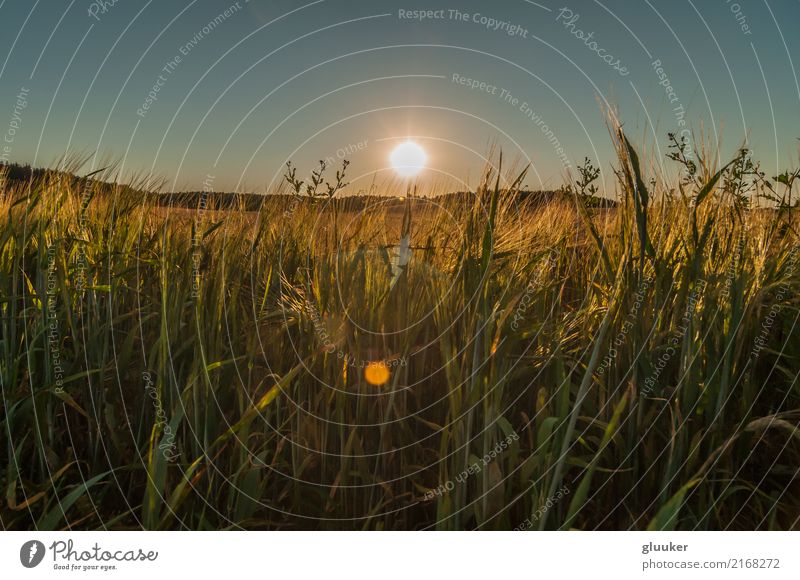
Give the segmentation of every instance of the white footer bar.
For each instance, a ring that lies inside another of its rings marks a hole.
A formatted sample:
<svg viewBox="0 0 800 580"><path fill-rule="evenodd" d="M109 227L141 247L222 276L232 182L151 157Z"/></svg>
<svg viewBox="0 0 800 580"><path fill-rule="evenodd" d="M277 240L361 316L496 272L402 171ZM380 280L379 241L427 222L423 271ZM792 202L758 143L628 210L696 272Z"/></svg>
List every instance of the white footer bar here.
<svg viewBox="0 0 800 580"><path fill-rule="evenodd" d="M789 532L687 532L683 533L607 532L323 532L87 532L59 533L1 532L0 537L0 570L3 578L169 578L192 573L206 579L254 572L265 578L310 578L366 580L441 578L502 580L507 578L542 577L549 573L590 574L604 578L671 578L675 577L718 578L800 578L800 534Z"/></svg>

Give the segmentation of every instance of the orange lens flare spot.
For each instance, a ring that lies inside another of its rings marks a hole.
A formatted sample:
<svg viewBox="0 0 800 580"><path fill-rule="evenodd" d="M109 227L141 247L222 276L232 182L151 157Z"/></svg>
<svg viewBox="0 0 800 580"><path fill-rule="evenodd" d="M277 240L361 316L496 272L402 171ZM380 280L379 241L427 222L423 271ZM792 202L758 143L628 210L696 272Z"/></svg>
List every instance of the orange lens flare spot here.
<svg viewBox="0 0 800 580"><path fill-rule="evenodd" d="M390 377L390 372L387 366L384 362L370 362L364 370L364 375L365 379L369 384L377 386L382 385L388 381Z"/></svg>

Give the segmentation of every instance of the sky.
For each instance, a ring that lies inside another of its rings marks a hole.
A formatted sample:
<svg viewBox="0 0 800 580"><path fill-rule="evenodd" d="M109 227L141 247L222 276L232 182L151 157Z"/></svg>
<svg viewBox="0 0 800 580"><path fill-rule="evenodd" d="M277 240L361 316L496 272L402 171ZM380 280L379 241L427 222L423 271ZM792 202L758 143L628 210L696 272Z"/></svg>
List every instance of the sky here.
<svg viewBox="0 0 800 580"><path fill-rule="evenodd" d="M690 142L721 142L724 157L747 144L769 174L797 166L800 131L799 39L800 1L654 0L635 1L517 0L439 2L363 0L270 1L0 0L0 152L4 161L54 167L65 154L91 155L86 172L115 159L123 176L148 174L164 178L166 190L273 191L289 159L305 175L322 158L335 165L348 158L349 192L368 191L371 184L396 179L389 161L392 148L411 138L427 152L427 166L414 179L450 189L475 186L493 144L507 158L531 165L525 184L532 189L556 188L588 156L601 167L608 184L613 155L604 109L613 106L630 137L659 167L665 160L668 131L686 135Z"/></svg>

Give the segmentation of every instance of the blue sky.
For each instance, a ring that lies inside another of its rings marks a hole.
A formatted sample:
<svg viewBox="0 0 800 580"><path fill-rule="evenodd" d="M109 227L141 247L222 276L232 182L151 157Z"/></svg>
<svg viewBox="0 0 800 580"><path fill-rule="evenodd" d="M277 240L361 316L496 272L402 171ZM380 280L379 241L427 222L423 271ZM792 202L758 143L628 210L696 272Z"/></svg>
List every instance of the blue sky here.
<svg viewBox="0 0 800 580"><path fill-rule="evenodd" d="M799 129L800 1L554 1L500 0L495 2L281 1L66 1L0 0L0 131L4 132L5 159L50 166L66 152L96 153L95 164L106 158L120 159L126 173L154 173L167 179L167 189L200 189L206 181L216 190L265 191L278 179L288 158L305 171L319 159L349 157L353 189L366 189L372 181L391 178L388 155L394 145L412 135L428 152L428 167L419 179L474 185L490 143L495 141L508 157L533 163L527 183L532 188L560 185L567 166L574 168L586 156L598 160L606 172L613 160L601 104L614 104L633 140L663 161L667 131L700 130L723 143L723 154L732 154L745 140L769 172L797 165Z"/></svg>

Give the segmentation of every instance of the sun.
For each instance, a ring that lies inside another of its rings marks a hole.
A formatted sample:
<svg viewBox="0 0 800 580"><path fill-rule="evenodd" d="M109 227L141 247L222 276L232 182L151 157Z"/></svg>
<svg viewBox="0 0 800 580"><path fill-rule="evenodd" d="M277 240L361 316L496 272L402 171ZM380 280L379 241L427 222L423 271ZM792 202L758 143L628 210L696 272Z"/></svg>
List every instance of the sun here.
<svg viewBox="0 0 800 580"><path fill-rule="evenodd" d="M409 140L396 146L391 153L390 158L391 165L398 174L403 177L412 177L420 172L425 167L427 160L427 156L424 149L418 144L413 141Z"/></svg>

